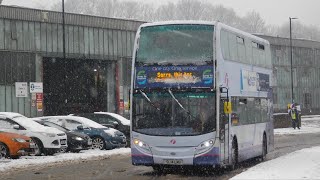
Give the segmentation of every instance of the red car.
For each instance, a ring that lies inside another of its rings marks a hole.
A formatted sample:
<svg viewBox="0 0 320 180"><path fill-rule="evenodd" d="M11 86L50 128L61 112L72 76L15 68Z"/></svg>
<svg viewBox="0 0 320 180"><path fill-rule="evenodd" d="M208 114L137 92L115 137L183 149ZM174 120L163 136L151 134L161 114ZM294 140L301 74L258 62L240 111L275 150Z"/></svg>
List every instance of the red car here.
<svg viewBox="0 0 320 180"><path fill-rule="evenodd" d="M35 145L29 137L13 133L9 133L1 131L0 132L0 159L5 158L18 158L23 155L28 155L34 152Z"/></svg>

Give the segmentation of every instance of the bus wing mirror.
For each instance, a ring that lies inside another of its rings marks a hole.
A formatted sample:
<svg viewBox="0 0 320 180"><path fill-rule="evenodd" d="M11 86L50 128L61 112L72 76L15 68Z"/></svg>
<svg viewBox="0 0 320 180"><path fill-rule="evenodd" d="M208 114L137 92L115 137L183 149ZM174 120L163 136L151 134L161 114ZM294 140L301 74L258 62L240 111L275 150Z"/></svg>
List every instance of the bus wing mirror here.
<svg viewBox="0 0 320 180"><path fill-rule="evenodd" d="M232 113L232 107L231 102L224 102L224 112L225 114L229 114Z"/></svg>

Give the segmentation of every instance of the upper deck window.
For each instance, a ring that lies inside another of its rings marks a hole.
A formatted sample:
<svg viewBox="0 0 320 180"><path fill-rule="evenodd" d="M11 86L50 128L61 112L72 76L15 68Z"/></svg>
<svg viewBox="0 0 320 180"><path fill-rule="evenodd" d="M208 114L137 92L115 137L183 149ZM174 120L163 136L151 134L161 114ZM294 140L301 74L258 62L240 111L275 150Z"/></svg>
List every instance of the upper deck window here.
<svg viewBox="0 0 320 180"><path fill-rule="evenodd" d="M213 39L214 25L184 24L175 24L173 25L163 25L143 27L141 30L140 35L139 46L137 50L137 54L136 61L144 63L190 63L202 61L209 61L213 60Z"/></svg>

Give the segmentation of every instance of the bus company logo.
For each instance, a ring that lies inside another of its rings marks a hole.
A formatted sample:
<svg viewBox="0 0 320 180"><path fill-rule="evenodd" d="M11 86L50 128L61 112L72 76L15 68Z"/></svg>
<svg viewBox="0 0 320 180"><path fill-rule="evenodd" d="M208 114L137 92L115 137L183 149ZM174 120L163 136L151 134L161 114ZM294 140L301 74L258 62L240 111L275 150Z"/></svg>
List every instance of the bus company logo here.
<svg viewBox="0 0 320 180"><path fill-rule="evenodd" d="M171 139L173 140L170 140L171 145L172 144L176 144L176 140L175 139Z"/></svg>
<svg viewBox="0 0 320 180"><path fill-rule="evenodd" d="M213 80L213 74L211 69L206 69L208 70L203 71L203 78L204 84L212 84Z"/></svg>
<svg viewBox="0 0 320 180"><path fill-rule="evenodd" d="M137 76L136 80L137 78L137 82L139 85L143 85L146 84L147 78L145 70L140 70L137 74Z"/></svg>

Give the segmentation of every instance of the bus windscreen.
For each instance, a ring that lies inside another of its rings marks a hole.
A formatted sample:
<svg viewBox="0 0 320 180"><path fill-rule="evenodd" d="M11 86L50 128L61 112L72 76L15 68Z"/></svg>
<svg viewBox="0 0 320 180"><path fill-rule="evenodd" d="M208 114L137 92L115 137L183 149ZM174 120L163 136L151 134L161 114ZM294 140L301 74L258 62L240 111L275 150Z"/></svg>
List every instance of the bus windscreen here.
<svg viewBox="0 0 320 180"><path fill-rule="evenodd" d="M140 90L135 93L134 92L132 118L133 116L133 130L143 134L165 136L185 136L205 134L214 131L216 126L215 113L215 93L211 92L200 93L194 92L171 92L170 90L166 91L146 93Z"/></svg>

